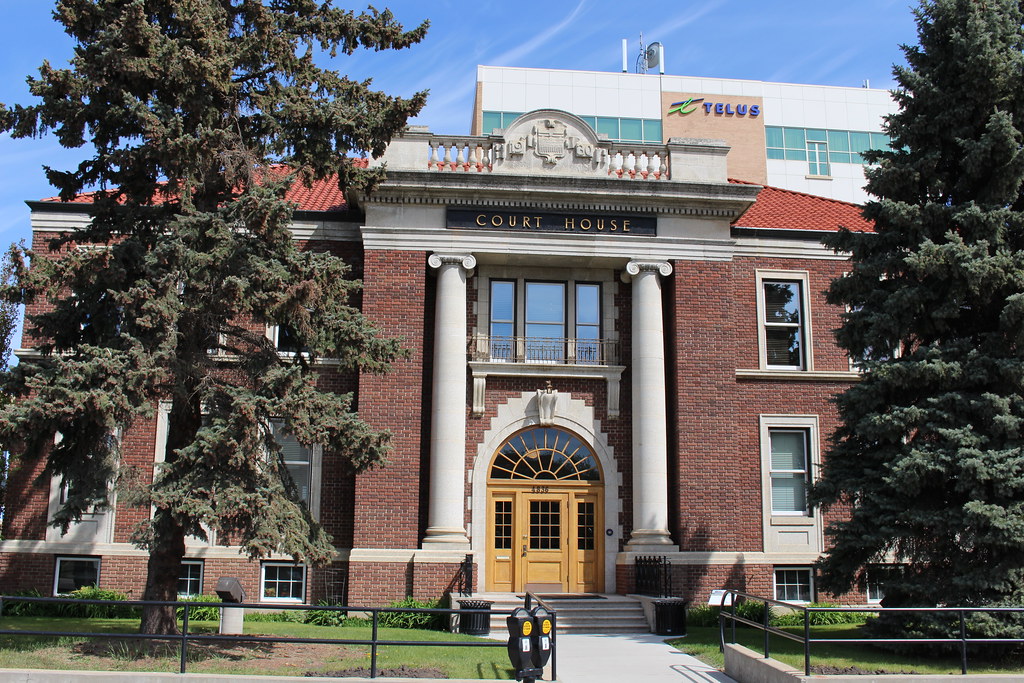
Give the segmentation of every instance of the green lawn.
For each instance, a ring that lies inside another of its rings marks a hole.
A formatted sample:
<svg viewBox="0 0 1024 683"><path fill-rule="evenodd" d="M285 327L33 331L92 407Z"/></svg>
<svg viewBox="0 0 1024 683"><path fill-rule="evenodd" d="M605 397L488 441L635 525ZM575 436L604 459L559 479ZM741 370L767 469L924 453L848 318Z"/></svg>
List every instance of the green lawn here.
<svg viewBox="0 0 1024 683"><path fill-rule="evenodd" d="M869 672L937 674L960 674L960 659L935 657L917 658L899 655L868 645L844 644L811 644L811 664L838 667L854 667ZM719 649L719 631L717 627L690 627L687 637L670 641L673 646L718 668L724 668L723 656ZM769 642L770 656L802 671L804 666L803 645L779 636L772 635ZM969 673L1012 673L1024 670L1024 661L990 662L968 656ZM837 625L812 627L812 638L853 638L859 636L859 624ZM738 628L736 642L763 654L763 632L754 629ZM784 629L802 636L802 626ZM730 634L727 629L727 641Z"/></svg>
<svg viewBox="0 0 1024 683"><path fill-rule="evenodd" d="M120 639L51 638L6 635L0 637L0 668L77 669L136 671L177 671L180 652L176 643L145 644L140 641ZM248 675L302 675L308 671L342 671L370 666L370 646L317 644L202 644L189 642L187 671L199 673L228 673ZM504 647L378 646L378 669L403 667L434 669L451 678L511 679L513 675ZM0 629L21 630L57 630L104 633L128 633L137 631L138 619L74 619L39 617L0 617ZM245 633L309 638L370 639L371 631L369 626L324 627L307 624L276 622L246 622ZM378 639L386 640L453 642L480 641L472 636L424 630L379 628ZM216 633L216 622L191 622L189 632Z"/></svg>

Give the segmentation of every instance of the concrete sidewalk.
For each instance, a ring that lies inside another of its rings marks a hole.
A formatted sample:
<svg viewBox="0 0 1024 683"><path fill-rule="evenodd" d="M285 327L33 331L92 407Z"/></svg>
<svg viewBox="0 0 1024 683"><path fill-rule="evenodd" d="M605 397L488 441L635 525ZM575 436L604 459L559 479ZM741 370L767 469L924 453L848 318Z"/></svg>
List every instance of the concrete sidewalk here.
<svg viewBox="0 0 1024 683"><path fill-rule="evenodd" d="M641 681L645 683L688 683L692 682L735 683L734 679L665 643L665 637L648 634L608 635L558 634L557 675L561 683L620 683L626 681Z"/></svg>

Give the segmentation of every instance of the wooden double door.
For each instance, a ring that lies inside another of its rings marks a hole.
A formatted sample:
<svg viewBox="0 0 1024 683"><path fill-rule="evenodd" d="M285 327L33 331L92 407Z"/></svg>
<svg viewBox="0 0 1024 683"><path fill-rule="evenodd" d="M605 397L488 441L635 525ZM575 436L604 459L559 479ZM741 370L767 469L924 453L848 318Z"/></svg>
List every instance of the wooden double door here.
<svg viewBox="0 0 1024 683"><path fill-rule="evenodd" d="M514 487L492 487L488 493L488 590L506 592L529 590L548 593L567 592L598 592L603 590L603 533L602 486L539 483Z"/></svg>

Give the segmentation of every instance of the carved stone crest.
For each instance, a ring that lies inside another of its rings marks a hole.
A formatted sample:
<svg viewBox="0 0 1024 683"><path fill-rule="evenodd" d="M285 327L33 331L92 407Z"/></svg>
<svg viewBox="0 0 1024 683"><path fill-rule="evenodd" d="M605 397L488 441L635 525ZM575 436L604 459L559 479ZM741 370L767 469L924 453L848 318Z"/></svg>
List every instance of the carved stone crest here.
<svg viewBox="0 0 1024 683"><path fill-rule="evenodd" d="M567 133L566 126L563 122L552 119L544 119L539 125L534 125L528 144L533 148L536 155L544 159L546 163L552 164L564 156L571 143Z"/></svg>

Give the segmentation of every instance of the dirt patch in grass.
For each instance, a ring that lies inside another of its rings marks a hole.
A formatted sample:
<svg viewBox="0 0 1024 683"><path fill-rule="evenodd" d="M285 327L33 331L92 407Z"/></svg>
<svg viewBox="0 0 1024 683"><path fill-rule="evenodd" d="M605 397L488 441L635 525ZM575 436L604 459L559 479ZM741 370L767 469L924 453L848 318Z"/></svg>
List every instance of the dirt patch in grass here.
<svg viewBox="0 0 1024 683"><path fill-rule="evenodd" d="M392 678L411 678L446 679L447 675L443 671L433 668L416 668L403 665L395 668L378 669L377 677ZM303 674L308 677L335 677L339 678L350 677L356 677L369 678L371 673L369 668L356 668L337 671L316 672L308 671Z"/></svg>
<svg viewBox="0 0 1024 683"><path fill-rule="evenodd" d="M884 669L868 670L853 666L845 666L841 667L826 665L811 665L811 673L814 675L920 675L915 671L907 671L901 670L897 671Z"/></svg>
<svg viewBox="0 0 1024 683"><path fill-rule="evenodd" d="M347 664L359 664L365 657L365 650L341 645L306 643L268 643L233 641L212 642L190 642L187 649L188 670L199 672L211 668L230 666L231 671L239 673L257 672L266 674L284 672L297 676L299 671L314 673L315 669ZM176 669L180 653L177 643L145 642L122 640L109 640L79 643L71 647L76 659L87 660L90 668L101 670L116 670L129 665L131 669L150 670L166 670L169 663Z"/></svg>

